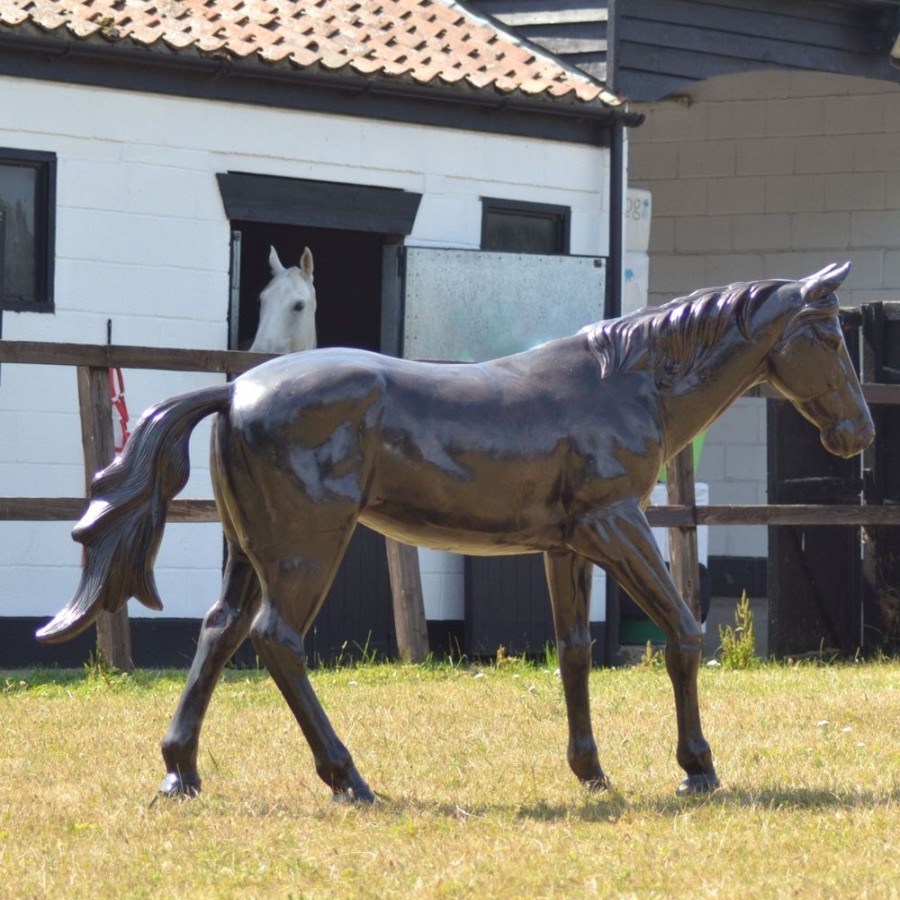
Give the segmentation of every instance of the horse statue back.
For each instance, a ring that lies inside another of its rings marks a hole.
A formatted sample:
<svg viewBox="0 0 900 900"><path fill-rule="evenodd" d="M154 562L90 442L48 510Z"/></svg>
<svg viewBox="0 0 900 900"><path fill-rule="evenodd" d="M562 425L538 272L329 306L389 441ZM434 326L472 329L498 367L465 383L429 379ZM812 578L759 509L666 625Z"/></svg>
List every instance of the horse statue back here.
<svg viewBox="0 0 900 900"><path fill-rule="evenodd" d="M86 629L102 610L118 610L133 595L152 608L162 606L151 574L169 503L188 479L190 432L204 416L215 415L211 464L215 494L229 550L221 598L207 615L188 685L162 747L167 773L160 790L169 797L198 793L197 748L211 686L238 644L249 634L310 744L317 772L338 798L370 802L374 797L318 701L308 677L303 641L329 589L357 521L399 541L476 555L543 553L569 725L568 763L578 778L594 790L608 787L594 740L588 694L591 648L589 609L591 566L599 565L620 584L666 635L666 669L674 687L678 762L686 774L679 791L704 794L719 784L700 720L697 683L702 631L667 570L644 512L660 468L749 388L767 381L818 428L825 448L845 458L861 452L874 438L874 427L838 323L836 291L850 267L834 265L798 281L767 280L699 291L664 306L596 325L515 356L469 365L419 363L356 350L329 349L278 357L225 384L167 400L145 413L124 451L93 483L89 508L73 533L86 550L82 580L69 604L37 634L44 641L62 641Z"/></svg>

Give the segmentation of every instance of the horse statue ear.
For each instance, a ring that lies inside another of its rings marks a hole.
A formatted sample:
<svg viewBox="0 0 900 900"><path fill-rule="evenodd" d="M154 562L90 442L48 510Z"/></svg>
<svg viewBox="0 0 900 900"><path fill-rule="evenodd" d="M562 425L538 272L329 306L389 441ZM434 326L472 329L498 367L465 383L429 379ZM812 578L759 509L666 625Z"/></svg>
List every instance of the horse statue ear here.
<svg viewBox="0 0 900 900"><path fill-rule="evenodd" d="M277 252L274 246L270 246L269 263L272 275L275 276L279 274L285 270L285 268L281 262Z"/></svg>
<svg viewBox="0 0 900 900"><path fill-rule="evenodd" d="M301 270L309 277L313 277L314 265L313 256L311 250L307 247L305 247L301 256L300 265Z"/></svg>
<svg viewBox="0 0 900 900"><path fill-rule="evenodd" d="M842 264L831 264L818 272L801 279L805 286L803 292L806 302L815 302L833 294L846 278L851 268L851 264L848 260Z"/></svg>

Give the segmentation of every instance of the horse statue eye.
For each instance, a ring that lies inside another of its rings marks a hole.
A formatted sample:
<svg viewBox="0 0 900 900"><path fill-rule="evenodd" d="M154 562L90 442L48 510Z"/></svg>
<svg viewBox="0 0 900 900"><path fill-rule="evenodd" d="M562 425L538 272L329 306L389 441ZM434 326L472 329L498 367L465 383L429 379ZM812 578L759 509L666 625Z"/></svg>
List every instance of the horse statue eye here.
<svg viewBox="0 0 900 900"><path fill-rule="evenodd" d="M298 312L302 312L305 308L305 301L297 301L293 307L293 311Z"/></svg>

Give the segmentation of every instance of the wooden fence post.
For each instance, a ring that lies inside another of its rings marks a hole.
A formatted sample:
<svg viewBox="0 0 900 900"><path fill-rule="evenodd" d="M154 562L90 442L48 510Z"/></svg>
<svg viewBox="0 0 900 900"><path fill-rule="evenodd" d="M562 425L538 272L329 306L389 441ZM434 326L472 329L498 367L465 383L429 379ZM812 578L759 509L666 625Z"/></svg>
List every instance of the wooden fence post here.
<svg viewBox="0 0 900 900"><path fill-rule="evenodd" d="M412 662L422 662L428 657L429 648L417 548L386 537L385 541L390 581L399 658Z"/></svg>
<svg viewBox="0 0 900 900"><path fill-rule="evenodd" d="M77 366L77 378L85 472L86 495L90 495L90 486L95 474L111 462L115 455L108 369L90 366ZM124 672L131 672L135 669L132 658L130 629L127 607L114 614L103 612L97 620L97 635L99 652L103 661Z"/></svg>
<svg viewBox="0 0 900 900"><path fill-rule="evenodd" d="M692 610L697 621L701 621L701 600L696 523L683 527L672 527L668 528L670 573L684 600ZM667 464L667 495L669 505L685 506L693 512L696 504L693 456L693 445L689 444Z"/></svg>

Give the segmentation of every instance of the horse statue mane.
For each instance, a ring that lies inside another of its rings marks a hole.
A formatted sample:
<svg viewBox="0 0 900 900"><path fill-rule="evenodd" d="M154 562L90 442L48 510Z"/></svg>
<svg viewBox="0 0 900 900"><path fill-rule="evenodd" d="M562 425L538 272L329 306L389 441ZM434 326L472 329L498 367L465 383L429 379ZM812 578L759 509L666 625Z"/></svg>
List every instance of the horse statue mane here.
<svg viewBox="0 0 900 900"><path fill-rule="evenodd" d="M617 319L601 321L585 328L592 352L600 364L602 377L606 378L615 372L648 367L654 370L657 386L663 388L688 375L705 361L724 333L733 323L747 341L752 339L752 315L782 287L796 283L798 292L803 283L782 279L772 279L748 282L737 282L721 287L702 289L654 308L649 307ZM837 298L832 290L811 295L809 304L800 305L783 332L786 338L811 317L824 318L836 315L838 310Z"/></svg>

